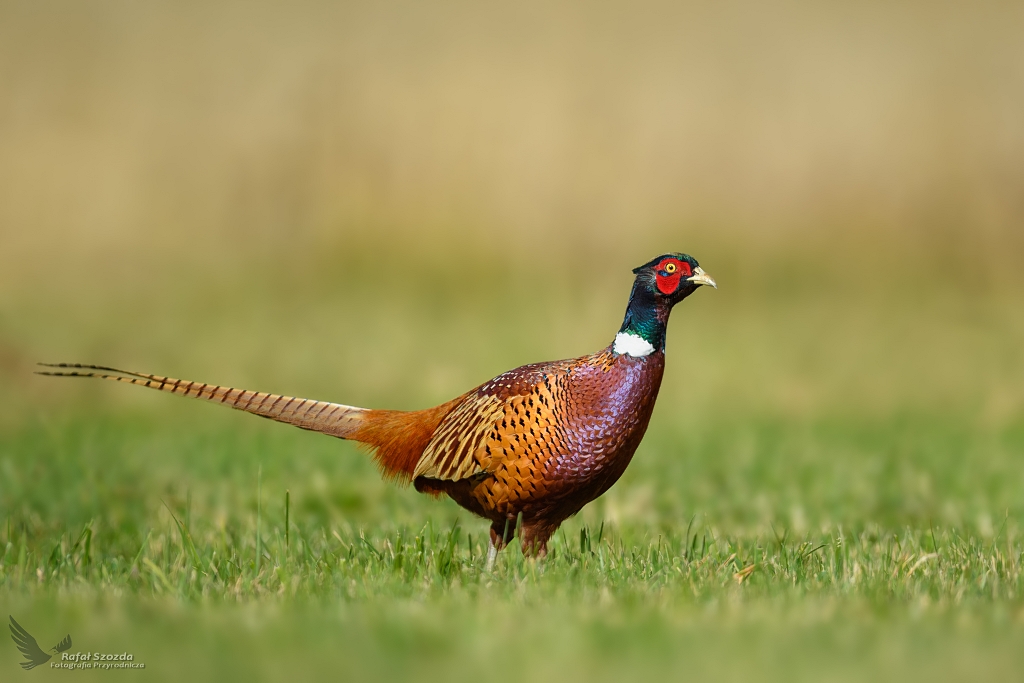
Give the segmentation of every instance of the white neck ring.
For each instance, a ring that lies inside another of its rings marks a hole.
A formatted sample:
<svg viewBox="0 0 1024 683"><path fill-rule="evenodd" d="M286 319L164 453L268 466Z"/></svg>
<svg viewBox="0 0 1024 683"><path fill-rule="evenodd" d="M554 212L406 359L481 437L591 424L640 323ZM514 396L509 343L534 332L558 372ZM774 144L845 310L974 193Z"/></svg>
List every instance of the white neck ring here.
<svg viewBox="0 0 1024 683"><path fill-rule="evenodd" d="M649 355L655 351L653 345L638 335L626 332L619 332L616 336L613 345L613 352L621 355L625 354L635 357L644 357Z"/></svg>

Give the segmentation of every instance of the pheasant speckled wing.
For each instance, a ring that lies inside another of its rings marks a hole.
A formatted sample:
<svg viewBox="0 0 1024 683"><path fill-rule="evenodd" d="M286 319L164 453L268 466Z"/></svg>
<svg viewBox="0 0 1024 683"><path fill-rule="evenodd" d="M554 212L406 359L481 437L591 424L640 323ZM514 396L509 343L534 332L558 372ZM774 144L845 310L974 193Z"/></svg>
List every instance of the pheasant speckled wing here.
<svg viewBox="0 0 1024 683"><path fill-rule="evenodd" d="M563 441L559 428L560 385L564 382L570 360L524 366L502 374L469 393L443 420L426 446L412 477L453 481L470 478L483 473L492 473L502 464L511 463L521 458L562 451Z"/></svg>

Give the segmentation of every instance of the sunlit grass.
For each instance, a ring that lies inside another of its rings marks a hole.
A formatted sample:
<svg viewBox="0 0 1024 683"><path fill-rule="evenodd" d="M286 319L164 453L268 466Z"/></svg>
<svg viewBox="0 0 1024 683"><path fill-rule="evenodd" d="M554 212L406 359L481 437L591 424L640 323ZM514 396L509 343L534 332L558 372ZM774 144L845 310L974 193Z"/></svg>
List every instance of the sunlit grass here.
<svg viewBox="0 0 1024 683"><path fill-rule="evenodd" d="M1024 670L1024 339L1021 39L1020 4L667 2L483 6L469 2L132 3L11 1L0 6L0 612L13 615L45 646L70 632L81 650L134 653L154 680L697 681L1011 680ZM385 483L355 445L149 391L32 376L36 361L92 362L221 384L382 408L427 408L520 364L583 355L610 343L626 304L631 268L661 252L690 251L722 287L684 302L669 325L667 371L648 435L621 481L557 532L545 561L526 560L514 545L485 570L486 524L452 504ZM14 645L0 637L0 681L20 675Z"/></svg>
<svg viewBox="0 0 1024 683"><path fill-rule="evenodd" d="M657 424L623 483L556 533L545 561L526 559L514 545L486 570L486 525L449 504L381 483L365 455L340 442L240 416L189 420L193 413L113 418L98 415L25 428L3 442L4 507L9 513L0 534L0 594L5 609L40 628L72 630L82 646L128 649L149 663L148 675L170 679L184 671L205 681L243 669L270 681L287 675L273 663L300 657L303 671L344 671L353 676L388 677L461 662L455 680L518 678L515 672L489 663L509 646L516 650L517 665L546 681L566 667L605 681L632 672L657 677L682 666L720 675L815 680L823 669L837 676L879 675L893 656L892 680L926 671L939 680L956 680L966 667L979 676L1003 675L1019 661L1024 589L1019 427L992 430L938 418L840 425L777 421L752 428L728 423L692 429L686 439ZM169 661L171 651L206 662ZM160 644L174 632L175 647Z"/></svg>
<svg viewBox="0 0 1024 683"><path fill-rule="evenodd" d="M556 533L546 560L528 561L514 545L486 571L486 524L447 502L381 481L370 458L349 443L142 389L32 376L30 359L99 361L202 380L382 407L416 408L437 402L518 363L583 353L610 341L628 292L628 271L581 288L592 272L568 279L541 271L489 271L472 265L428 273L403 260L421 287L376 280L373 267L346 266L339 274L317 261L305 272L268 268L258 283L228 273L171 289L157 279L138 291L92 292L89 312L32 317L35 304L27 298L5 324L19 359L8 367L0 466L0 606L36 634L69 630L81 647L135 652L155 678L284 680L295 671L341 673L356 678L514 679L524 671L537 680L562 679L568 670L600 680L688 671L737 679L821 680L998 677L1019 667L1024 614L1024 429L1019 418L1022 322L1013 292L990 297L906 282L899 298L884 290L787 291L784 278L762 291L739 285L696 296L678 308L668 331L668 370L649 433L621 482ZM0 666L15 666L14 648L0 649Z"/></svg>

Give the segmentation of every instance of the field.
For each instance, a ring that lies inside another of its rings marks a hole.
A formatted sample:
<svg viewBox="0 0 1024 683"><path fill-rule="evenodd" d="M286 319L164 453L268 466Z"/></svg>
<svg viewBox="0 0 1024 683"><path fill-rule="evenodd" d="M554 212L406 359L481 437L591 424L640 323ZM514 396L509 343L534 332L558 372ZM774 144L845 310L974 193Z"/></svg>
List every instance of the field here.
<svg viewBox="0 0 1024 683"><path fill-rule="evenodd" d="M226 3L163 10L120 3L65 6L51 14L32 3L3 4L0 33L0 257L0 615L12 615L46 647L71 633L74 652L132 653L145 672L21 670L13 643L0 644L0 678L133 676L156 680L622 680L1021 680L1024 663L1024 215L1019 179L1024 176L1024 58L1020 9L1011 6L821 9L798 3L769 11L746 5L650 7L625 21L616 8L527 8L507 16L455 4L436 14L391 7L306 3L291 11ZM634 267L660 252L689 251L721 285L681 303L668 329L668 368L650 430L621 482L557 532L546 560L528 560L513 546L486 571L486 525L454 505L384 482L357 446L209 405L114 384L33 376L36 361L86 362L359 405L411 409L436 404L521 363L585 354L607 345L620 324Z"/></svg>

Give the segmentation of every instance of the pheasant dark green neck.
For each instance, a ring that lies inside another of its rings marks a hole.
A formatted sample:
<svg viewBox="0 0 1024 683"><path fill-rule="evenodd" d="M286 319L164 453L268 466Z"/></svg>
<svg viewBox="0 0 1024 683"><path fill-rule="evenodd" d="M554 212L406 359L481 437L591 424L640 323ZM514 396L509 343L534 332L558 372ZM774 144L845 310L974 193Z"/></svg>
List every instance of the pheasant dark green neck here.
<svg viewBox="0 0 1024 683"><path fill-rule="evenodd" d="M635 282L630 298L622 325L619 332L639 336L650 344L657 350L663 351L665 347L665 334L669 311L667 307L657 300L653 292L638 283Z"/></svg>

